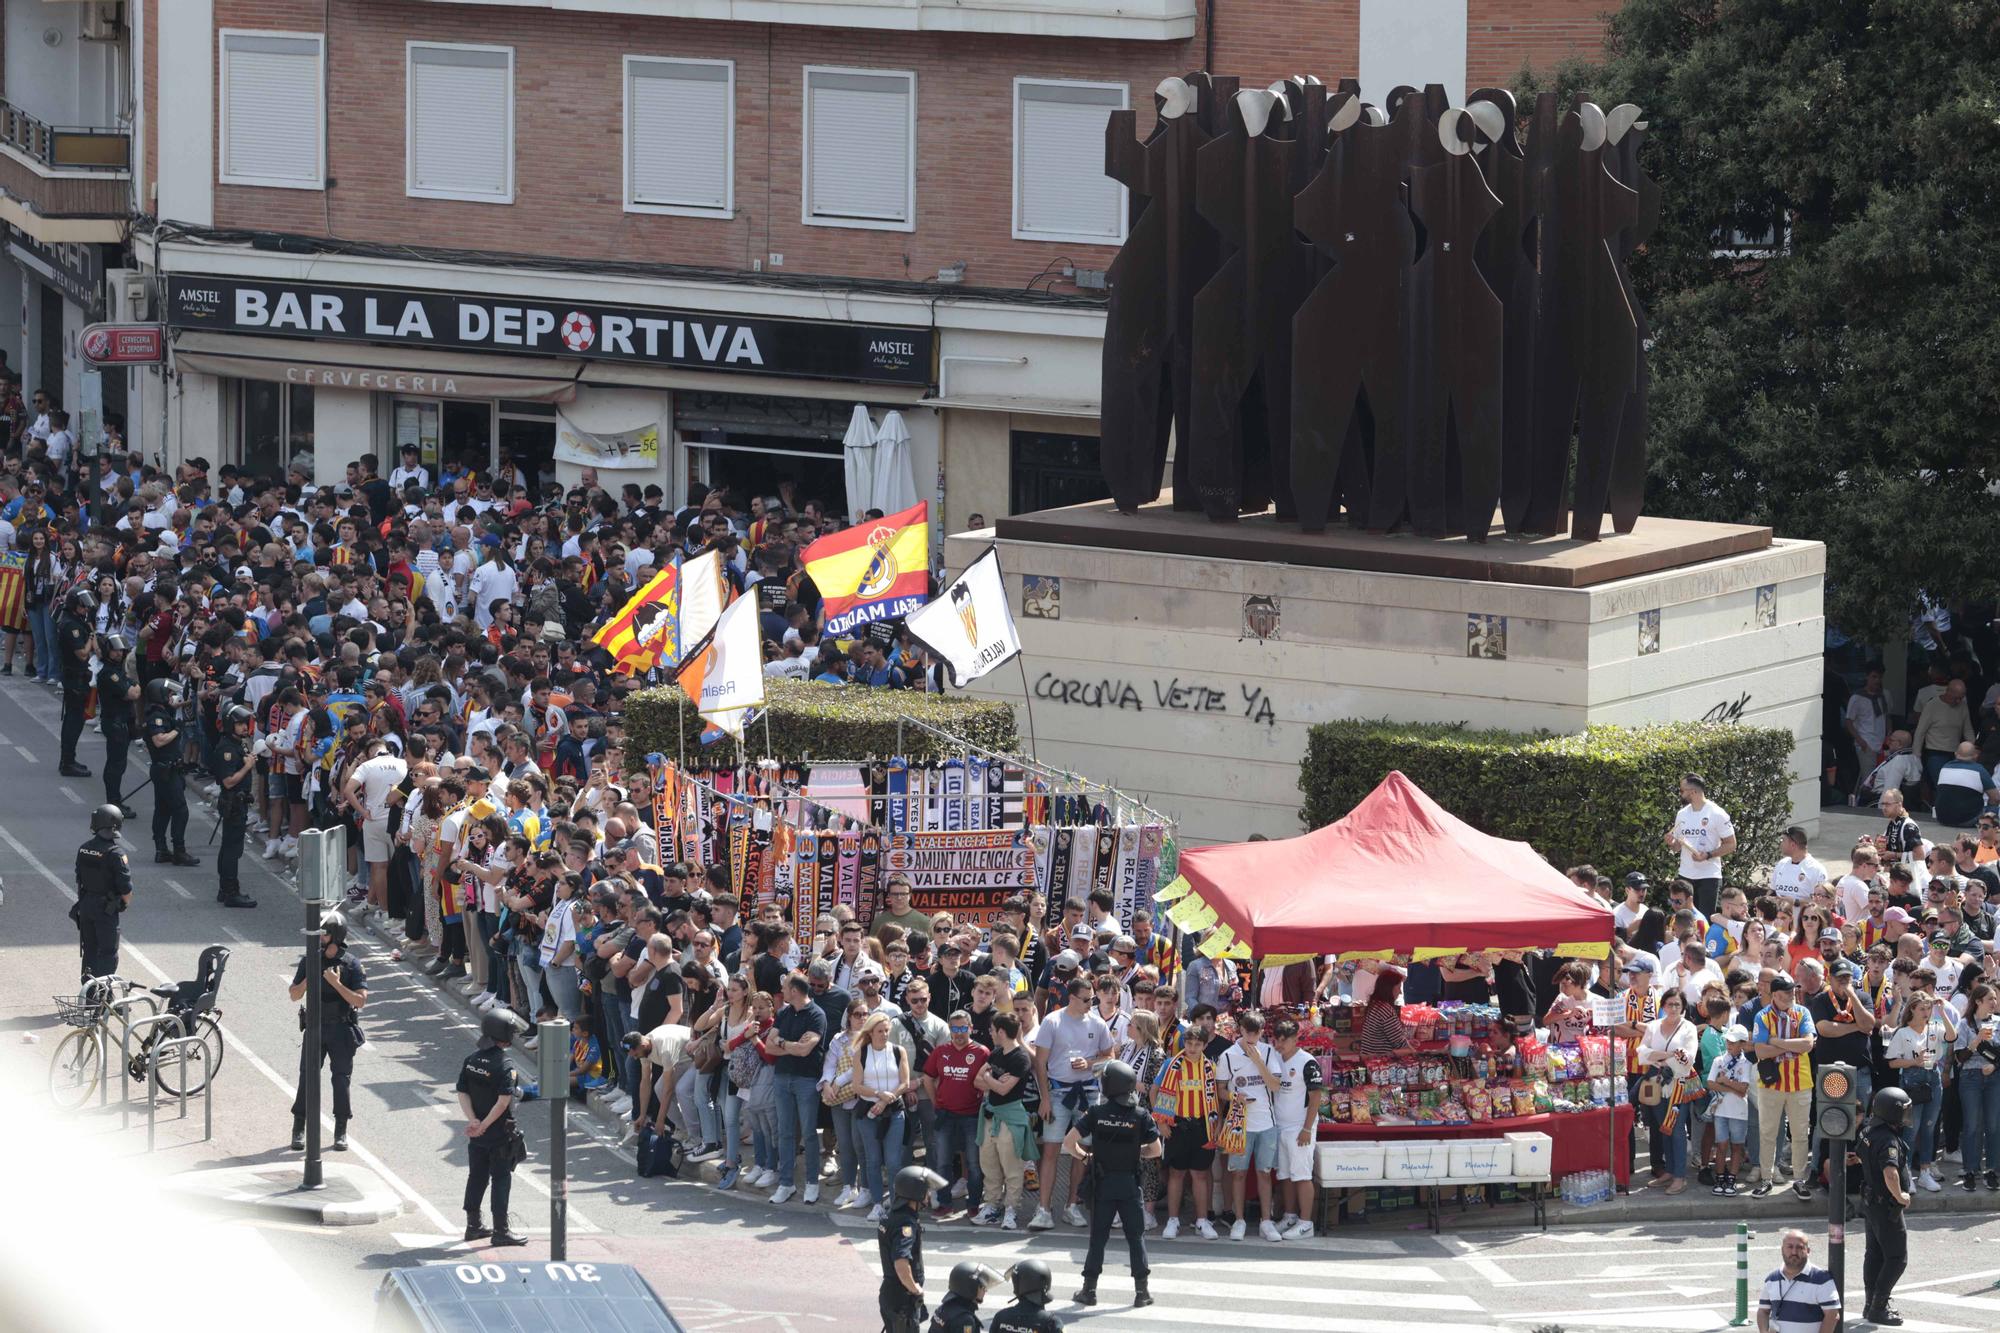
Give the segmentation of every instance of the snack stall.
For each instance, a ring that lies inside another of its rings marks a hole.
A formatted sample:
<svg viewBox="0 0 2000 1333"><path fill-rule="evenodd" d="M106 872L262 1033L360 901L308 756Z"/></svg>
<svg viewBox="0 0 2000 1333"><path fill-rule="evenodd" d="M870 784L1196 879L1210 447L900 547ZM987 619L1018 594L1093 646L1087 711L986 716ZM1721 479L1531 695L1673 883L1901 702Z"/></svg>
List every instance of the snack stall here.
<svg viewBox="0 0 2000 1333"><path fill-rule="evenodd" d="M1203 932L1203 952L1272 966L1304 959L1405 964L1485 951L1547 949L1567 958L1603 959L1609 952L1614 923L1609 907L1571 882L1526 844L1491 836L1450 815L1399 772L1393 772L1342 820L1297 838L1198 848L1182 854L1178 876L1159 896L1169 920L1181 930ZM1447 1002L1401 1006L1408 1047L1388 1055L1362 1055L1355 1049L1364 1010L1360 1002L1317 1006L1303 1016L1301 1044L1317 1053L1329 1092L1318 1133L1321 1140L1451 1139L1536 1131L1549 1134L1555 1174L1610 1169L1622 1183L1628 1176L1622 1144L1633 1123L1624 1080L1625 1044L1600 1029L1564 1045L1513 1033L1493 1006Z"/></svg>

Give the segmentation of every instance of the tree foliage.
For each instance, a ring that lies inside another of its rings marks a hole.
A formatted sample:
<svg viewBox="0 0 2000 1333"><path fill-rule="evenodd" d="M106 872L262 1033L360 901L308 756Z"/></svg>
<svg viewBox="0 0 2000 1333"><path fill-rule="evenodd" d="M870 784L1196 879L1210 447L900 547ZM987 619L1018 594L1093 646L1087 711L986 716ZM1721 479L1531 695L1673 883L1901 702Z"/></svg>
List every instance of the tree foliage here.
<svg viewBox="0 0 2000 1333"><path fill-rule="evenodd" d="M1989 488L2000 475L2000 43L2000 5L1988 0L1628 0L1612 20L1604 61L1552 71L1552 87L1643 107L1651 131L1643 159L1663 190L1663 222L1633 273L1653 329L1648 513L1770 525L1781 535L1822 540L1829 550L1828 614L1850 632L1883 642L1905 627L1920 587L1940 597L1989 597L2000 591L2000 568L1987 555L2000 538L2000 509ZM1772 257L1718 259L1717 234L1761 231L1775 214L1784 218L1790 241Z"/></svg>

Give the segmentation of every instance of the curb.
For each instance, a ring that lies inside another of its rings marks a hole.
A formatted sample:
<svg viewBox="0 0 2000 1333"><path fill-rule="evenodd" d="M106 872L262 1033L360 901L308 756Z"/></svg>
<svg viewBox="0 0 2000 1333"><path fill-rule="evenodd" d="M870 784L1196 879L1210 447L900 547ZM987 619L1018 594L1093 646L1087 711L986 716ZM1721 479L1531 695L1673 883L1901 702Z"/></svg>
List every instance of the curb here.
<svg viewBox="0 0 2000 1333"><path fill-rule="evenodd" d="M186 1172L169 1179L167 1188L198 1202L282 1220L306 1220L330 1227L366 1226L390 1220L403 1213L402 1201L373 1170L352 1163L324 1163L326 1189L310 1192L299 1187L295 1168L288 1163L281 1167L251 1166Z"/></svg>

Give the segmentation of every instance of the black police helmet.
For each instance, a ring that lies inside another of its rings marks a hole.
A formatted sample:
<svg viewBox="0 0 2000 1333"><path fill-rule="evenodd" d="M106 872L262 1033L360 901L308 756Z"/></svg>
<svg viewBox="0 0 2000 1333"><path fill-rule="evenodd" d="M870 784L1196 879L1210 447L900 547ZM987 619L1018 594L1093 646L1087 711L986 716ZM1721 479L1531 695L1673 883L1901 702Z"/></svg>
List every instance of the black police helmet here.
<svg viewBox="0 0 2000 1333"><path fill-rule="evenodd" d="M347 941L349 933L349 925L345 917L340 912L332 912L323 917L320 923L319 930L323 940L343 947Z"/></svg>
<svg viewBox="0 0 2000 1333"><path fill-rule="evenodd" d="M982 1301L987 1291L1001 1281L1001 1275L989 1266L975 1261L966 1260L958 1263L951 1269L948 1280L948 1289L950 1293L976 1305Z"/></svg>
<svg viewBox="0 0 2000 1333"><path fill-rule="evenodd" d="M148 682L143 693L146 704L177 708L181 701L181 688L179 680L169 677L162 677Z"/></svg>
<svg viewBox="0 0 2000 1333"><path fill-rule="evenodd" d="M1103 1097L1108 1103L1128 1103L1137 1088L1137 1076L1132 1067L1123 1061L1113 1060L1104 1065L1100 1074Z"/></svg>
<svg viewBox="0 0 2000 1333"><path fill-rule="evenodd" d="M255 715L253 710L241 704L232 706L223 713L222 720L225 727L232 727L241 724L254 722Z"/></svg>
<svg viewBox="0 0 2000 1333"><path fill-rule="evenodd" d="M1052 1275L1047 1263L1038 1259L1028 1259L1016 1263L1009 1271L1013 1292L1017 1300L1039 1306L1046 1306L1052 1301Z"/></svg>
<svg viewBox="0 0 2000 1333"><path fill-rule="evenodd" d="M933 1191L944 1189L950 1183L937 1172L921 1166L912 1165L902 1168L896 1175L893 1186L894 1195L899 1200L920 1202L928 1198Z"/></svg>
<svg viewBox="0 0 2000 1333"><path fill-rule="evenodd" d="M112 804L105 804L95 808L90 817L90 827L93 833L115 833L122 827L123 814L119 806Z"/></svg>
<svg viewBox="0 0 2000 1333"><path fill-rule="evenodd" d="M481 1034L484 1039L502 1045L510 1045L517 1032L515 1024L508 1018L499 1014L489 1013L481 1019Z"/></svg>
<svg viewBox="0 0 2000 1333"><path fill-rule="evenodd" d="M96 596L87 587L79 587L72 590L65 599L64 604L65 609L72 614L86 617L94 614L97 608Z"/></svg>
<svg viewBox="0 0 2000 1333"><path fill-rule="evenodd" d="M1912 1103L1907 1092L1898 1087L1887 1087L1878 1090L1873 1094L1870 1111L1873 1118L1894 1128L1905 1126Z"/></svg>

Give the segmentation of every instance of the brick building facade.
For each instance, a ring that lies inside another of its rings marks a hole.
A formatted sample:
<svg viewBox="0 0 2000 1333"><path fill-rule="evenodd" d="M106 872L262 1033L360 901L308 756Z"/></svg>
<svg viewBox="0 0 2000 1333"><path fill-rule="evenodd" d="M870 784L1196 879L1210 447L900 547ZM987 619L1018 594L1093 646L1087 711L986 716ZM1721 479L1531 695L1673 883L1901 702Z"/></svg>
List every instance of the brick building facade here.
<svg viewBox="0 0 2000 1333"><path fill-rule="evenodd" d="M413 337L331 341L307 329L190 324L175 335L188 371L171 381L170 452L274 464L310 449L323 476L369 448L386 458L411 437L430 455L532 454L541 481L574 473L548 458L557 416L585 432L660 426L658 464L618 478L658 482L675 496L693 479L764 489L776 471L802 468L818 490L838 485L838 438L855 403L901 412L911 431L919 493L942 501L947 522L1077 498L1092 485L1101 303L1074 278L1109 266L1124 219L1091 130L1111 105L1135 106L1143 135L1158 79L1208 63L1254 86L1294 73L1360 78L1371 97L1400 82L1443 81L1455 95L1597 47L1603 0L1337 0L1307 7L1186 0L1074 0L1029 10L998 0L827 3L823 0L680 0L662 17L610 0L600 6L375 0L154 0L134 14L145 122L144 175L164 239L142 254L171 323L203 279L366 288L385 302L409 292L455 293L493 303L598 303L780 321L806 343L879 327L928 330L928 374L814 374L824 348L789 370L705 362L603 364L544 329L534 345L450 347ZM457 392L435 393L440 371L458 371Z"/></svg>

